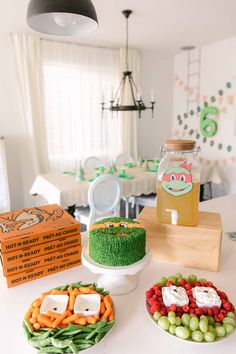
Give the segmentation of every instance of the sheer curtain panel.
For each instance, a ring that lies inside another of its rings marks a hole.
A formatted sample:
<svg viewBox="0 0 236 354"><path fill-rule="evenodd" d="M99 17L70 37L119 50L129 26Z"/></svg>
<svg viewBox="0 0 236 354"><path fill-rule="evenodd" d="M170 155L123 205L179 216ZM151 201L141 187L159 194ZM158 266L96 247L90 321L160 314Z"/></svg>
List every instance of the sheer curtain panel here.
<svg viewBox="0 0 236 354"><path fill-rule="evenodd" d="M121 122L116 117L112 118L110 113L106 112L102 119L101 108L101 104L103 95L109 99L111 98L111 87L119 83L119 50L114 49L84 46L72 43L42 39L43 66L44 84L44 111L47 127L47 136L50 167L52 171L64 171L77 168L79 161L90 155L96 155L106 160L115 155L121 150Z"/></svg>
<svg viewBox="0 0 236 354"><path fill-rule="evenodd" d="M0 137L0 213L6 212L10 211L10 200L8 182L7 167L6 162L5 143L5 139L2 137Z"/></svg>

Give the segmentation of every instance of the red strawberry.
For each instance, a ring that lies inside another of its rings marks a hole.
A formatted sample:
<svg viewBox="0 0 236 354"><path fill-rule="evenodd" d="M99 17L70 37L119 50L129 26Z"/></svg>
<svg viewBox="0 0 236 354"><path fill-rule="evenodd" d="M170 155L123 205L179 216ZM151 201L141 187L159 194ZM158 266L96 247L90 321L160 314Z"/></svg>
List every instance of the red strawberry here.
<svg viewBox="0 0 236 354"><path fill-rule="evenodd" d="M231 311L232 306L231 303L227 302L225 302L224 304L223 302L223 307L227 312Z"/></svg>
<svg viewBox="0 0 236 354"><path fill-rule="evenodd" d="M208 308L208 314L209 316L213 316L214 314L213 310L211 309L213 308Z"/></svg>
<svg viewBox="0 0 236 354"><path fill-rule="evenodd" d="M160 289L155 289L155 295L159 297L160 295L161 297L162 293Z"/></svg>
<svg viewBox="0 0 236 354"><path fill-rule="evenodd" d="M147 299L152 297L154 293L153 289L152 288L146 292L146 297Z"/></svg>
<svg viewBox="0 0 236 354"><path fill-rule="evenodd" d="M193 290L190 289L186 290L186 291L188 295L188 296L192 296L192 291Z"/></svg>
<svg viewBox="0 0 236 354"><path fill-rule="evenodd" d="M166 308L162 308L160 311L160 312L162 316L166 316L167 314L167 309Z"/></svg>
<svg viewBox="0 0 236 354"><path fill-rule="evenodd" d="M218 306L213 306L212 308L214 315L218 315L218 314L220 310Z"/></svg>
<svg viewBox="0 0 236 354"><path fill-rule="evenodd" d="M183 287L185 286L186 282L186 280L182 278L179 280L179 284Z"/></svg>
<svg viewBox="0 0 236 354"><path fill-rule="evenodd" d="M190 303L189 307L194 309L197 308L197 304L193 302L191 303Z"/></svg>
<svg viewBox="0 0 236 354"><path fill-rule="evenodd" d="M171 281L169 279L166 283L166 287L168 287L172 285L173 285L175 284Z"/></svg>
<svg viewBox="0 0 236 354"><path fill-rule="evenodd" d="M186 290L188 290L192 288L192 285L190 283L186 283L184 287L185 287Z"/></svg>
<svg viewBox="0 0 236 354"><path fill-rule="evenodd" d="M195 309L195 313L198 317L199 316L203 315L203 312L201 308L197 308Z"/></svg>
<svg viewBox="0 0 236 354"><path fill-rule="evenodd" d="M152 298L148 298L147 301L147 303L151 306L155 303L157 302L153 299Z"/></svg>
<svg viewBox="0 0 236 354"><path fill-rule="evenodd" d="M156 303L153 303L149 309L150 312L153 316L154 312L159 311L160 311L160 305Z"/></svg>
<svg viewBox="0 0 236 354"><path fill-rule="evenodd" d="M190 307L189 313L191 314L195 314L195 309L191 308Z"/></svg>

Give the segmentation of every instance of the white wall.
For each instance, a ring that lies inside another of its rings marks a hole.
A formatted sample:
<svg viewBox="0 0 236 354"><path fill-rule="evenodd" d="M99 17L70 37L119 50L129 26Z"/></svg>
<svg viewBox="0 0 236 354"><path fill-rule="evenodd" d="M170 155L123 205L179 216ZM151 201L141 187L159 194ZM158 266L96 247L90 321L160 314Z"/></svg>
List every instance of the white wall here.
<svg viewBox="0 0 236 354"><path fill-rule="evenodd" d="M141 52L141 86L145 103L149 106L150 98L150 90L153 88L156 102L154 113L154 117L152 120L151 110L142 111L142 118L138 120L138 149L139 155L143 158L153 158L159 156L160 146L165 143L166 139L171 137L172 129L172 118L173 96L173 78L174 58L172 57L161 58L154 52Z"/></svg>

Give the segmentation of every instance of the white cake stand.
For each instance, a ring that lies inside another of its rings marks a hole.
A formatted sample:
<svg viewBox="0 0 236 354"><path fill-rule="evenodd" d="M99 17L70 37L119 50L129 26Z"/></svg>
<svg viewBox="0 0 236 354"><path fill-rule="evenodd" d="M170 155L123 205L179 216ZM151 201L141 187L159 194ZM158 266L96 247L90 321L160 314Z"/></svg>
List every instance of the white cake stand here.
<svg viewBox="0 0 236 354"><path fill-rule="evenodd" d="M101 275L98 280L98 286L109 290L111 294L115 295L119 295L128 293L132 291L136 288L138 281L138 272L142 270L146 266L149 261L151 257L151 253L148 247L146 247L146 255L139 261L131 265L127 266L118 267L104 266L92 260L89 255L88 250L88 244L82 249L82 263L87 267L94 273L102 274Z"/></svg>

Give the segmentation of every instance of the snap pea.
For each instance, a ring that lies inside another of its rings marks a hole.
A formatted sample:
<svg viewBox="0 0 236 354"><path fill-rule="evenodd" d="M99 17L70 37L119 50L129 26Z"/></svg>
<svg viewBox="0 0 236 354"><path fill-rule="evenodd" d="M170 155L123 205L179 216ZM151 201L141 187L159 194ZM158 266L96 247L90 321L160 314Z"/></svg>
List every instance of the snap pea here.
<svg viewBox="0 0 236 354"><path fill-rule="evenodd" d="M85 339L87 335L87 333L81 333L75 337L77 338L75 339Z"/></svg>
<svg viewBox="0 0 236 354"><path fill-rule="evenodd" d="M63 286L61 286L60 290L63 291L68 290L66 289L70 286L67 284Z"/></svg>
<svg viewBox="0 0 236 354"><path fill-rule="evenodd" d="M52 338L51 337L44 339L40 340L30 339L28 341L32 346L38 348L47 346L51 344L52 342Z"/></svg>
<svg viewBox="0 0 236 354"><path fill-rule="evenodd" d="M33 333L33 328L31 324L28 320L24 320L24 323L31 334Z"/></svg>
<svg viewBox="0 0 236 354"><path fill-rule="evenodd" d="M79 353L75 344L72 342L73 343L69 345L69 347L72 353L77 354Z"/></svg>
<svg viewBox="0 0 236 354"><path fill-rule="evenodd" d="M95 329L86 336L85 339L90 339L96 334L98 329L97 328Z"/></svg>
<svg viewBox="0 0 236 354"><path fill-rule="evenodd" d="M104 337L105 333L98 333L95 339L95 343L97 343Z"/></svg>
<svg viewBox="0 0 236 354"><path fill-rule="evenodd" d="M87 325L88 328L94 328L92 329L104 326L107 322L107 321L106 317L105 319L94 324Z"/></svg>
<svg viewBox="0 0 236 354"><path fill-rule="evenodd" d="M75 338L74 343L79 344L89 344L94 345L94 341L92 340L80 339L76 339Z"/></svg>
<svg viewBox="0 0 236 354"><path fill-rule="evenodd" d="M38 354L53 353L64 353L64 351L63 350L59 348L55 348L54 346L48 346L50 347L45 347L40 349L38 352Z"/></svg>
<svg viewBox="0 0 236 354"><path fill-rule="evenodd" d="M81 345L77 345L77 349L80 350L86 349L92 346L90 345L92 344L79 344Z"/></svg>
<svg viewBox="0 0 236 354"><path fill-rule="evenodd" d="M78 333L81 332L81 329L77 329L77 330L66 331L61 335L66 336L73 335Z"/></svg>
<svg viewBox="0 0 236 354"><path fill-rule="evenodd" d="M46 333L46 331L42 331L38 330L40 331L33 331L32 335L33 334L35 336L39 336L45 333Z"/></svg>
<svg viewBox="0 0 236 354"><path fill-rule="evenodd" d="M58 348L65 348L72 344L74 342L70 339L67 339L63 340L57 339L53 337L52 336L51 341L52 345Z"/></svg>
<svg viewBox="0 0 236 354"><path fill-rule="evenodd" d="M51 333L51 331L47 331L49 332L45 332L41 335L39 335L32 337L33 342L34 341L39 341L45 339L49 337Z"/></svg>
<svg viewBox="0 0 236 354"><path fill-rule="evenodd" d="M28 328L24 323L23 325L24 333L27 339L27 340L31 338L31 334L28 329Z"/></svg>

